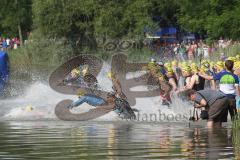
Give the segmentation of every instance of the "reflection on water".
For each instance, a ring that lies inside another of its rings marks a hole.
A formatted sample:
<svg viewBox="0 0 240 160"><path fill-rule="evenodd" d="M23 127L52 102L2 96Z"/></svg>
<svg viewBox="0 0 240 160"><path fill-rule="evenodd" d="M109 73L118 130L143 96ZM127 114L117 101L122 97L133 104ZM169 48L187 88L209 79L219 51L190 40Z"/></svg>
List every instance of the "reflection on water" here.
<svg viewBox="0 0 240 160"><path fill-rule="evenodd" d="M0 159L128 159L213 159L234 159L234 151L231 139L231 129L222 129L208 130L204 128L188 128L187 125L178 123L146 124L127 123L95 122L73 122L51 121L36 122L2 122L0 125Z"/></svg>

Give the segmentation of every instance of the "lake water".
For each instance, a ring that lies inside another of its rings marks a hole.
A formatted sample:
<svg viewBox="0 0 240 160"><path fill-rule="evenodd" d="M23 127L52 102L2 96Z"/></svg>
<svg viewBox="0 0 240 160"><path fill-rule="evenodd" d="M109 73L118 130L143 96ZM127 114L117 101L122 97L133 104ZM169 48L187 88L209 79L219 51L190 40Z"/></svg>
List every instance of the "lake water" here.
<svg viewBox="0 0 240 160"><path fill-rule="evenodd" d="M227 127L220 129L209 130L204 127L191 124L189 128L188 123L146 123L124 122L75 122L53 121L4 121L0 123L0 159L27 159L31 160L36 159L108 159L193 159L237 159L237 149L232 146L232 136L231 129Z"/></svg>
<svg viewBox="0 0 240 160"><path fill-rule="evenodd" d="M77 96L71 95L66 95L55 92L48 86L47 77L47 72L40 72L45 74L37 74L22 73L15 71L10 81L6 96L0 99L0 105L1 109L0 116L0 160L11 159L15 160L20 159L34 160L35 159L47 159L62 160L75 159L79 160L86 159L110 159L114 160L123 159L177 159L240 159L240 149L233 145L232 136L232 130L229 122L224 128L209 130L205 128L205 124L197 125L193 123L189 124L188 119L191 115L192 106L175 99L173 102L173 107L169 108L160 105L159 97L155 97L146 99L142 98L137 99L137 104L134 108L139 109L141 114L137 116L140 120L133 122L119 121L117 115L113 113L104 116L96 121L78 122L69 122L58 120L54 112L55 105L63 99L70 99L75 100ZM111 85L107 85L105 76L99 77L101 85L107 90L111 89ZM23 108L28 105L32 105L34 109L38 114L25 112ZM169 117L179 117L177 121ZM163 114L170 118L159 117ZM30 82L28 77L32 78ZM106 71L101 74L105 75ZM149 115L157 115L152 117Z"/></svg>

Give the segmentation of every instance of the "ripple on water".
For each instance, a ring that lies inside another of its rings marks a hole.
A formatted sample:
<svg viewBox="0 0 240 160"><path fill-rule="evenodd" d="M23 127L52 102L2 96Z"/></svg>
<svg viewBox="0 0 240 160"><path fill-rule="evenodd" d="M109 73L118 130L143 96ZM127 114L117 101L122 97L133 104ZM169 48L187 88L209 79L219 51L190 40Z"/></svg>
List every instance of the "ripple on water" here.
<svg viewBox="0 0 240 160"><path fill-rule="evenodd" d="M204 128L187 128L187 126L179 123L147 124L133 123L129 124L124 122L119 123L107 122L106 123L100 122L61 122L57 121L29 122L13 122L2 122L0 125L0 159L221 159L232 159L235 157L234 150L231 139L231 129L208 130Z"/></svg>

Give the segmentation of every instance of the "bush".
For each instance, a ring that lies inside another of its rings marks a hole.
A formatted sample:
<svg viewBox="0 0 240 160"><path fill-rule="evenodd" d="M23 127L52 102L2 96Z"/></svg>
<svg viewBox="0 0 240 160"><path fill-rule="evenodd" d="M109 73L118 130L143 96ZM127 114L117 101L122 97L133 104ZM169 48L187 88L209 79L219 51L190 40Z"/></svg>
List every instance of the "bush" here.
<svg viewBox="0 0 240 160"><path fill-rule="evenodd" d="M29 39L25 45L15 50L10 50L8 51L9 55L10 65L13 66L24 66L41 65L52 66L60 64L68 59L73 56L73 52L72 48L70 44L68 44L67 40L63 38L58 40L54 39L50 39L46 37L41 35L38 31L34 31L30 36Z"/></svg>

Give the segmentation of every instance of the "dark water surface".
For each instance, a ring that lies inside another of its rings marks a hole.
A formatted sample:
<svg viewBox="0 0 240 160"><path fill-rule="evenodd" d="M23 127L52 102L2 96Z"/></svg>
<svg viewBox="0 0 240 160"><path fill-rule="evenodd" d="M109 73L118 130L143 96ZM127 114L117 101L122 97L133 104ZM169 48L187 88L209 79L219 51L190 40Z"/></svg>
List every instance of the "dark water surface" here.
<svg viewBox="0 0 240 160"><path fill-rule="evenodd" d="M42 122L31 121L25 122L8 121L0 123L0 159L56 159L129 159L234 159L236 157L232 143L231 129L227 128L211 130L201 127L196 128L193 126L189 128L188 124L180 123L169 123L147 124L120 122L73 122L51 121L40 121Z"/></svg>

